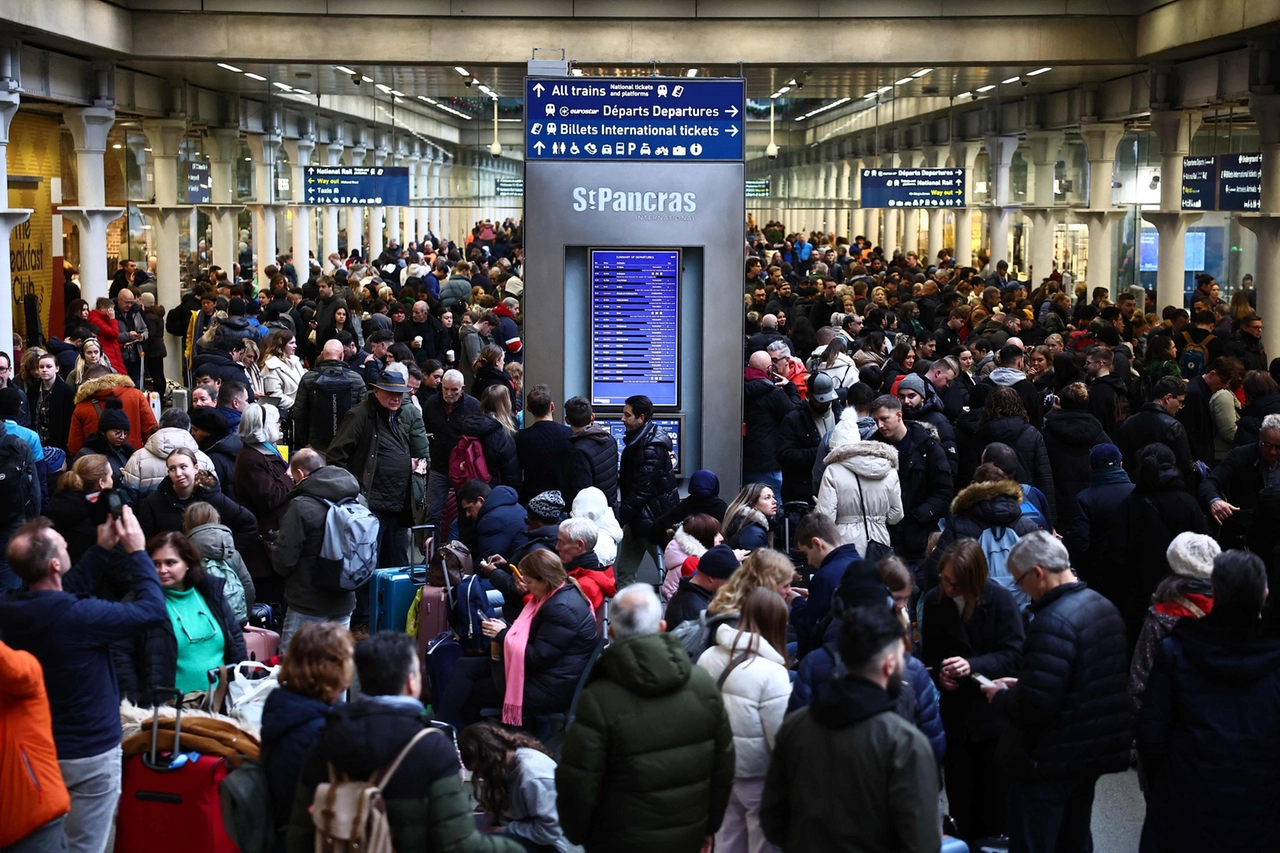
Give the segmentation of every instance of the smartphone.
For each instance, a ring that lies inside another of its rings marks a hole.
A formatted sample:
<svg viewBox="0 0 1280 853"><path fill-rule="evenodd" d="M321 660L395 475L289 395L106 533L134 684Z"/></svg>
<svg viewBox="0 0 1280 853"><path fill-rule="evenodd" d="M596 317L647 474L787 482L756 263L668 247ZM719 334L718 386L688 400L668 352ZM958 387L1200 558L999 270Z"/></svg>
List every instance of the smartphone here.
<svg viewBox="0 0 1280 853"><path fill-rule="evenodd" d="M124 502L120 493L114 489L108 489L103 493L106 503L106 511L112 517L118 519L122 517L122 511L124 506Z"/></svg>
<svg viewBox="0 0 1280 853"><path fill-rule="evenodd" d="M970 677L978 683L982 687L993 687L998 686L992 680L980 674L974 673Z"/></svg>

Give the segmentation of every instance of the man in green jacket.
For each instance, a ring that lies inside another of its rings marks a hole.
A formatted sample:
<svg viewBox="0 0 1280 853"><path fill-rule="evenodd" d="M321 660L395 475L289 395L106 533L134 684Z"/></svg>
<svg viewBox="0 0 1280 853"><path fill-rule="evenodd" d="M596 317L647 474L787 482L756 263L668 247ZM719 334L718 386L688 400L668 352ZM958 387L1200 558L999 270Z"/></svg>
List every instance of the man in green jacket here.
<svg viewBox="0 0 1280 853"><path fill-rule="evenodd" d="M557 806L565 836L591 853L693 853L708 849L726 810L733 781L735 761L732 730L720 694L708 673L692 664L680 641L665 632L661 604L651 586L636 584L619 591L610 608L612 644L603 652L578 704L576 718L566 735L561 762L556 772Z"/></svg>
<svg viewBox="0 0 1280 853"><path fill-rule="evenodd" d="M895 698L904 686L904 628L887 606L866 606L845 612L837 645L848 674L833 678L819 690L810 706L788 716L778 733L766 779L759 820L767 839L787 851L935 853L941 848L938 769L927 738L911 723L895 713Z"/></svg>

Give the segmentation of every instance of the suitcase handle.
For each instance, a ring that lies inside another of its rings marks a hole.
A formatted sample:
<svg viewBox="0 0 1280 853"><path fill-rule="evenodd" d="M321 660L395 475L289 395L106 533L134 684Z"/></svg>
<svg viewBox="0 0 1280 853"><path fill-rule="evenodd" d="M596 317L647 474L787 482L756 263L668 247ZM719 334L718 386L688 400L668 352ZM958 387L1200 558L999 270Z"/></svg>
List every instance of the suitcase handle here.
<svg viewBox="0 0 1280 853"><path fill-rule="evenodd" d="M425 586L427 582L427 576L432 555L436 525L432 524L422 524L409 527L410 541L412 543L414 531L423 530L430 531L432 535L424 537L423 551L424 561L420 566L408 567L407 571L410 577L410 582L419 586Z"/></svg>
<svg viewBox="0 0 1280 853"><path fill-rule="evenodd" d="M156 701L153 707L151 750L143 755L143 765L156 772L169 772L170 768L159 763L158 736L159 709L166 697L176 698L175 709L175 727L173 747L171 754L176 755L180 753L180 723L182 711L182 692L172 688L155 688L152 695Z"/></svg>

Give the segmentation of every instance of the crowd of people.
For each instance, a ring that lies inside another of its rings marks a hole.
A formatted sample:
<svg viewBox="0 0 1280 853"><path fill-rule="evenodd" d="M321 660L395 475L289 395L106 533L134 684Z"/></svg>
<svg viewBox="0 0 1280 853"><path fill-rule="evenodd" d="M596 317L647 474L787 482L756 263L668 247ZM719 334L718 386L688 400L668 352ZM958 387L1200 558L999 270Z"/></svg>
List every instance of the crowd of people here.
<svg viewBox="0 0 1280 853"><path fill-rule="evenodd" d="M1267 849L1280 842L1280 817L1257 804L1279 796L1280 636L1267 596L1280 555L1280 362L1268 363L1248 289L1221 303L1216 282L1201 280L1188 309L1076 284L1056 271L1033 287L1000 262L981 270L882 250L867 241L748 225L744 287L742 489L721 495L722 470L676 479L672 443L647 396L626 399L621 447L583 396L556 401L545 384L524 385L522 252L518 225L480 222L462 247L429 236L372 258L278 259L256 283L216 266L190 280L177 307L156 306L145 272L125 264L105 300L68 300L66 334L0 360L0 697L0 852L106 851L122 800L122 710L210 692L209 672L245 661L264 628L279 630L278 685L259 710L265 812L258 849L308 851L328 831L338 776L379 786L394 849L569 851L941 851L948 842L1028 853L1092 850L1091 815L1098 777L1137 768L1147 803L1142 850ZM451 660L404 624L377 624L368 584L346 582L355 565L400 568L430 558L450 588ZM357 503L368 520L362 554L332 550L334 514ZM166 376L165 335L181 342L181 376Z"/></svg>

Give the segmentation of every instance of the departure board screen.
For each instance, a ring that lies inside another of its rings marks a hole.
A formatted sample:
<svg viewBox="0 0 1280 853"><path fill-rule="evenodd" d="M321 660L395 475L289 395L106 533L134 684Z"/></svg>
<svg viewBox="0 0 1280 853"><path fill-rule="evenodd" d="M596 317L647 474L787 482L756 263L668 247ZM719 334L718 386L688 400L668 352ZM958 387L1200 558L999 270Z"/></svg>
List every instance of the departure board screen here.
<svg viewBox="0 0 1280 853"><path fill-rule="evenodd" d="M683 424L683 417L666 418L655 416L653 420L658 429L665 431L671 439L672 445L672 453L673 471L678 477L683 475L683 459L681 455L681 451ZM621 466L621 456L625 449L625 439L626 431L622 420L609 417L597 417L593 422L606 430L612 435L617 444L619 456L619 466Z"/></svg>
<svg viewBox="0 0 1280 853"><path fill-rule="evenodd" d="M646 395L656 407L678 407L680 251L672 250L612 250L594 249L590 251L591 279L591 398L594 405L622 406L630 395Z"/></svg>

